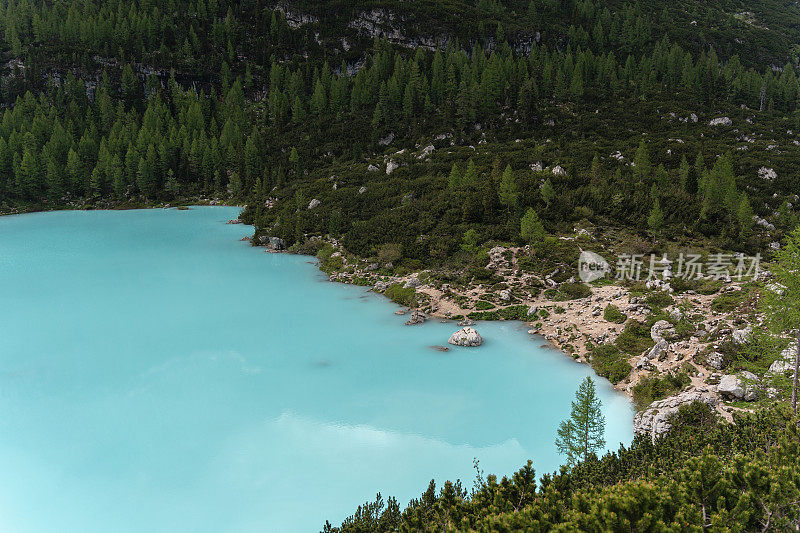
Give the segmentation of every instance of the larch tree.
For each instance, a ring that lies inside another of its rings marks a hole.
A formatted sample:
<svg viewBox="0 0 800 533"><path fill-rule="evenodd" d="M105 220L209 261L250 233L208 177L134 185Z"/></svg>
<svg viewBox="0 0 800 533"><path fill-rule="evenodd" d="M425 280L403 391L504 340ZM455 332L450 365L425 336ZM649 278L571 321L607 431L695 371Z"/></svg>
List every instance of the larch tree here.
<svg viewBox="0 0 800 533"><path fill-rule="evenodd" d="M576 397L572 404L571 416L562 422L559 427L555 444L560 454L566 455L568 464L572 466L580 461L584 461L592 454L602 449L605 445L605 418L601 410L602 405L600 400L597 396L594 382L590 377L586 377L576 393Z"/></svg>
<svg viewBox="0 0 800 533"><path fill-rule="evenodd" d="M793 230L786 238L785 243L775 255L776 260L771 269L774 279L773 288L764 290L760 300L760 306L766 317L771 330L776 334L787 335L794 334L798 342L794 355L794 364L792 382L791 404L793 412L797 412L798 373L800 365L800 227Z"/></svg>

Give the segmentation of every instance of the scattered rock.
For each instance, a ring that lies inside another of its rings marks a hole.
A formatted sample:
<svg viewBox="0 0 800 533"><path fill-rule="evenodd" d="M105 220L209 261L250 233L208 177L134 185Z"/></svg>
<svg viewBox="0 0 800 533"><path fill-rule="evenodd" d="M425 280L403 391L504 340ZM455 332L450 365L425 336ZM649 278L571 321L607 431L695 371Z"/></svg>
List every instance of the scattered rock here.
<svg viewBox="0 0 800 533"><path fill-rule="evenodd" d="M388 175L398 168L399 168L399 164L393 160L389 160L387 163L386 168L386 174Z"/></svg>
<svg viewBox="0 0 800 533"><path fill-rule="evenodd" d="M435 345L433 345L429 347L432 348L432 349L441 352L445 352L449 351L449 348L445 346Z"/></svg>
<svg viewBox="0 0 800 533"><path fill-rule="evenodd" d="M373 291L378 292L383 292L388 288L389 284L383 281L379 281L375 283L373 287Z"/></svg>
<svg viewBox="0 0 800 533"><path fill-rule="evenodd" d="M365 193L367 189L365 186L361 186L358 192L360 194L361 194Z"/></svg>
<svg viewBox="0 0 800 533"><path fill-rule="evenodd" d="M727 117L721 117L712 119L709 123L709 126L728 126L732 125L732 121L729 117L725 116Z"/></svg>
<svg viewBox="0 0 800 533"><path fill-rule="evenodd" d="M665 320L658 320L651 328L651 338L657 343L664 340L665 337L670 336L676 334L672 324Z"/></svg>
<svg viewBox="0 0 800 533"><path fill-rule="evenodd" d="M422 150L418 156L417 155L417 159L423 159L432 153L435 149L433 145L429 145L422 149Z"/></svg>
<svg viewBox="0 0 800 533"><path fill-rule="evenodd" d="M313 209L321 205L321 201L315 198L316 199L312 199L309 204L308 207L309 210Z"/></svg>
<svg viewBox="0 0 800 533"><path fill-rule="evenodd" d="M395 137L394 135L391 131L386 137L379 140L378 143L379 145L386 146L390 144L394 139Z"/></svg>
<svg viewBox="0 0 800 533"><path fill-rule="evenodd" d="M404 287L407 288L415 288L420 287L421 283L417 277L411 277L405 282Z"/></svg>
<svg viewBox="0 0 800 533"><path fill-rule="evenodd" d="M448 341L451 344L460 346L471 347L480 346L483 342L483 340L479 333L473 327L465 327L452 334Z"/></svg>
<svg viewBox="0 0 800 533"><path fill-rule="evenodd" d="M737 344L742 344L746 343L749 339L751 335L752 331L752 327L748 325L745 329L734 330L732 333L732 340Z"/></svg>
<svg viewBox="0 0 800 533"><path fill-rule="evenodd" d="M511 299L511 294L509 290L508 289L504 289L504 290L499 291L499 296L501 300L506 301L510 301Z"/></svg>
<svg viewBox="0 0 800 533"><path fill-rule="evenodd" d="M681 310L681 309L676 307L670 311L670 319L674 321L679 321L683 318L683 314Z"/></svg>
<svg viewBox="0 0 800 533"><path fill-rule="evenodd" d="M427 318L425 314L417 310L414 310L409 320L404 325L416 325L424 323Z"/></svg>
<svg viewBox="0 0 800 533"><path fill-rule="evenodd" d="M378 167L373 164L371 164L367 167L367 171L370 172L376 172L380 169Z"/></svg>
<svg viewBox="0 0 800 533"><path fill-rule="evenodd" d="M669 347L669 343L663 339L659 339L653 347L647 352L642 356L647 360L661 360L666 353Z"/></svg>
<svg viewBox="0 0 800 533"><path fill-rule="evenodd" d="M468 318L465 318L457 323L458 326L462 327L475 325L475 321Z"/></svg>
<svg viewBox="0 0 800 533"><path fill-rule="evenodd" d="M721 353L717 352L712 352L706 356L706 364L712 368L719 370L724 366L724 357Z"/></svg>
<svg viewBox="0 0 800 533"><path fill-rule="evenodd" d="M762 165L757 172L759 178L764 179L769 181L773 181L777 178L777 174L774 169L763 166Z"/></svg>

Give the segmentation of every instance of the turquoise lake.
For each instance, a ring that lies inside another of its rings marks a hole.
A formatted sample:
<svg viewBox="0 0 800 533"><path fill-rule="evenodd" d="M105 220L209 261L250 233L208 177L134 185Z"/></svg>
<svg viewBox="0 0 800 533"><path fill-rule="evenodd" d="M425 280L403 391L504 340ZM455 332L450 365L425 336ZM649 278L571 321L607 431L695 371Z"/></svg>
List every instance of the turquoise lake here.
<svg viewBox="0 0 800 533"><path fill-rule="evenodd" d="M556 469L561 460L553 444L558 422L567 416L577 386L592 370L547 347L518 323L479 323L476 327L487 342L481 347L437 352L430 345L444 345L457 325L430 321L420 326L405 326L393 303L360 287L329 283L308 257L271 254L240 241L252 228L224 223L238 214L238 208L200 208L176 210L60 212L0 217L0 532L316 532L327 519L338 522L377 493L396 496L402 505L425 490L430 480L460 479L471 489L475 456L486 473L511 474L531 458L538 475ZM597 381L607 420L606 438L610 449L632 440L632 405L603 379Z"/></svg>

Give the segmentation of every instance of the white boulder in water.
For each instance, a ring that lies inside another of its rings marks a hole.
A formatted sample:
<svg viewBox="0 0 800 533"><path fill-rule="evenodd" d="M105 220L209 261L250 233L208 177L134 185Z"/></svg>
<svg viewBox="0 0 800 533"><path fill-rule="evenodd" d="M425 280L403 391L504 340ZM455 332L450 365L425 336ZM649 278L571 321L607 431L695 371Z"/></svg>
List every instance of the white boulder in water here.
<svg viewBox="0 0 800 533"><path fill-rule="evenodd" d="M451 344L460 346L471 347L479 346L484 342L481 336L473 327L465 327L452 334L448 341Z"/></svg>

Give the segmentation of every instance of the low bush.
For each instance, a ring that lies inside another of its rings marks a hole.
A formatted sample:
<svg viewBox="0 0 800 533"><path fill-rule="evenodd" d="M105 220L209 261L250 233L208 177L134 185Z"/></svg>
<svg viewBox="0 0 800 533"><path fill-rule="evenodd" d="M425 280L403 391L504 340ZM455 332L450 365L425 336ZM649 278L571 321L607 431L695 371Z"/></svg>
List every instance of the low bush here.
<svg viewBox="0 0 800 533"><path fill-rule="evenodd" d="M624 379L629 375L632 369L631 365L627 362L627 355L620 351L618 347L609 344L595 346L592 350L592 354L591 365L597 374L608 379L610 381L615 384Z"/></svg>
<svg viewBox="0 0 800 533"><path fill-rule="evenodd" d="M496 307L493 303L487 301L481 300L480 300L476 302L475 307L476 310L481 311L493 309Z"/></svg>
<svg viewBox="0 0 800 533"><path fill-rule="evenodd" d="M627 318L625 314L620 311L618 307L612 304L608 304L605 309L603 315L605 319L610 322L620 324L624 323Z"/></svg>
<svg viewBox="0 0 800 533"><path fill-rule="evenodd" d="M666 374L662 376L651 376L645 378L633 387L633 397L635 406L637 410L643 410L652 402L666 397L678 392L691 382L689 376L682 372L675 374Z"/></svg>
<svg viewBox="0 0 800 533"><path fill-rule="evenodd" d="M721 312L730 312L737 308L742 301L744 296L744 291L738 291L718 295L711 303L711 307L714 311Z"/></svg>
<svg viewBox="0 0 800 533"><path fill-rule="evenodd" d="M650 335L650 329L646 323L641 322L634 320L629 320L621 334L618 337L615 344L621 350L632 355L638 355L652 347L654 343Z"/></svg>
<svg viewBox="0 0 800 533"><path fill-rule="evenodd" d="M645 302L652 307L660 309L670 305L674 304L674 299L669 293L662 291L654 291L646 296Z"/></svg>
<svg viewBox="0 0 800 533"><path fill-rule="evenodd" d="M396 283L389 286L384 293L386 297L387 297L396 303L409 307L416 307L418 301L415 289L411 287L405 287L400 283Z"/></svg>

